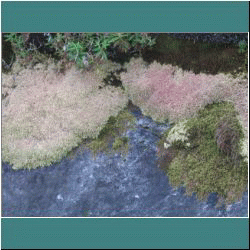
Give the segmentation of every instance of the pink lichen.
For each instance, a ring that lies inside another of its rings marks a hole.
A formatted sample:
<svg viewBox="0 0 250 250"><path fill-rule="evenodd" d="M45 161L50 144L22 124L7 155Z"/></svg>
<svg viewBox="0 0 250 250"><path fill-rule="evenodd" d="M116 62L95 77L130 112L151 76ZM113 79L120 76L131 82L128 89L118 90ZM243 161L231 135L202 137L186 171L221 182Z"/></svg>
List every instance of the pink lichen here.
<svg viewBox="0 0 250 250"><path fill-rule="evenodd" d="M131 70L133 70L133 75L135 76L134 68L140 68L138 65L132 69L129 66L127 73L123 73L121 77L125 84L125 87L128 86L127 90L133 102L142 109L145 114L152 116L153 119L158 120L162 120L169 119L175 122L177 120L189 118L195 115L197 111L206 105L214 102L224 100L231 96L231 90L229 86L226 82L225 76L221 74L214 76L201 73L197 75L192 72L184 71L175 66L169 65L161 65L155 62L148 67L145 73L136 79L130 76ZM137 62L141 65L141 60ZM135 65L134 60L132 65Z"/></svg>

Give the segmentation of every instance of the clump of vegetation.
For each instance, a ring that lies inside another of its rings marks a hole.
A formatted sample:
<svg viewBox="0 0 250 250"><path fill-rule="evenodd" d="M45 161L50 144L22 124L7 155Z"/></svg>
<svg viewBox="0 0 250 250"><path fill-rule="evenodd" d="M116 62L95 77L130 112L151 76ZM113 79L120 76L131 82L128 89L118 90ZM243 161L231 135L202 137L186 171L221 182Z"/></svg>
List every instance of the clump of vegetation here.
<svg viewBox="0 0 250 250"><path fill-rule="evenodd" d="M239 130L235 129L235 127L238 124L234 124L235 121L230 120L225 117L219 121L216 131L216 142L219 149L228 156L233 157L231 158L235 158L239 157L234 153L238 153L237 146L238 148L238 142L240 137Z"/></svg>
<svg viewBox="0 0 250 250"><path fill-rule="evenodd" d="M14 53L22 58L28 57L26 56L30 53L25 47L25 42L23 36L19 33L8 33L4 35L5 40L11 42Z"/></svg>
<svg viewBox="0 0 250 250"><path fill-rule="evenodd" d="M155 120L161 122L168 120L172 122L176 122L181 120L190 118L196 115L198 111L208 104L225 100L231 96L231 88L227 81L226 75L220 74L215 76L202 73L197 75L192 72L184 71L176 66L168 65L162 65L156 62L152 63L147 67L140 58L135 60L131 60L129 64L126 65L127 71L126 73L121 73L121 79L126 90L133 103L141 108L144 114L150 116Z"/></svg>
<svg viewBox="0 0 250 250"><path fill-rule="evenodd" d="M50 55L46 52L48 52L45 47L45 38L43 34L41 33L7 33L3 35L3 39L6 41L11 43L11 47L14 54L12 59L11 61L11 65L7 65L8 66L13 66L14 62L18 62L24 68L32 68L37 64L46 62L50 57ZM6 63L4 58L2 58L3 64L3 66L6 66ZM7 67L10 71L11 67ZM3 69L6 69L6 67L3 67Z"/></svg>
<svg viewBox="0 0 250 250"><path fill-rule="evenodd" d="M208 105L202 110L198 111L198 116L188 120L185 124L186 134L189 143L188 147L186 141L180 140L172 141L171 145L167 150L172 157L168 157L166 162L162 161L162 154L165 158L163 143L168 139L167 134L158 144L162 146L159 149L159 154L161 166L166 172L169 177L170 183L176 188L180 186L184 186L188 195L195 193L199 199L206 200L209 194L213 192L217 193L220 201L222 201L226 204L240 200L247 187L248 177L248 164L246 158L242 153L242 144L244 137L243 129L238 120L236 112L233 105L228 102L221 102Z"/></svg>
<svg viewBox="0 0 250 250"><path fill-rule="evenodd" d="M117 88L110 86L103 87L102 78L98 77L94 72L88 71L83 73L73 67L64 75L58 75L54 71L44 70L33 70L27 69L20 72L16 77L15 83L17 84L15 90L7 97L8 101L2 110L2 155L3 161L10 163L14 169L26 168L30 169L42 166L47 166L61 159L70 151L79 145L84 138L97 138L100 132L107 122L110 116L116 117L118 113L126 107L128 100L127 96L121 88Z"/></svg>
<svg viewBox="0 0 250 250"><path fill-rule="evenodd" d="M243 41L240 41L238 45L239 47L239 53L243 53L247 52L248 48L248 45L246 41L245 40L241 40Z"/></svg>
<svg viewBox="0 0 250 250"><path fill-rule="evenodd" d="M102 129L99 134L98 137L87 144L86 147L90 149L93 153L94 157L96 157L98 153L104 152L110 154L114 153L115 152L119 152L123 154L127 154L129 147L129 142L128 137L123 134L129 129L135 129L135 124L136 120L134 116L130 113L128 112L127 108L122 111L115 117L111 116L106 124Z"/></svg>
<svg viewBox="0 0 250 250"><path fill-rule="evenodd" d="M45 34L40 33L31 39L34 33L7 33L3 35L5 40L11 42L16 57L24 63L34 61L34 55L37 59L44 56L41 54L51 54L60 61L66 63L67 60L73 62L81 68L87 67L100 59L103 60L107 60L110 56L111 51L117 49L125 53L130 53L139 52L146 47L152 47L155 43L155 39L151 38L147 33L43 33ZM41 63L42 57L40 61Z"/></svg>
<svg viewBox="0 0 250 250"><path fill-rule="evenodd" d="M123 150L123 153L127 153L128 151L128 144L129 140L128 137L125 136L123 137L116 138L112 146L112 149L115 151L120 151L122 152Z"/></svg>

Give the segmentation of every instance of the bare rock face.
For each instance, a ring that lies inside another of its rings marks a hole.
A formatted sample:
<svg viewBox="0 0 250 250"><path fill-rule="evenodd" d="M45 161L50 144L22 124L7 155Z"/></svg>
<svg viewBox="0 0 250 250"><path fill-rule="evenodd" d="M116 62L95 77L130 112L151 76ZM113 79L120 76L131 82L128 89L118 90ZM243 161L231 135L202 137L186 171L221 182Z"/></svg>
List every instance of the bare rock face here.
<svg viewBox="0 0 250 250"><path fill-rule="evenodd" d="M231 157L235 158L237 155L237 144L240 138L240 136L238 132L234 128L233 123L225 120L224 118L218 125L218 127L216 131L216 135L215 136L218 147L222 152Z"/></svg>

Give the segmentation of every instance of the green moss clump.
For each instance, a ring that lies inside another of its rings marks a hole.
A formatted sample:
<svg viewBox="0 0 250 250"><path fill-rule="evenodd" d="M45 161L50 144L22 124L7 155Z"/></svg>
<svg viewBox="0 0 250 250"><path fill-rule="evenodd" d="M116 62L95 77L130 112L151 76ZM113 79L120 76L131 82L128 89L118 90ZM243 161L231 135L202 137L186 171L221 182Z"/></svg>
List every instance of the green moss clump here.
<svg viewBox="0 0 250 250"><path fill-rule="evenodd" d="M181 185L185 187L187 195L192 195L192 193L196 193L198 199L202 200L206 200L209 194L213 192L218 194L220 202L222 201L227 204L240 200L244 191L246 190L248 181L248 164L245 157L241 153L241 142L244 138L243 129L237 118L237 114L232 104L227 102L221 102L208 105L203 110L199 111L198 116L187 121L185 125L190 146L186 147L186 143L179 140L172 143L170 149L176 152L176 156L170 163L165 165L165 169L169 177L170 183L176 188ZM233 147L230 143L233 154L229 154L221 150L216 139L216 132L222 121L227 122L232 130L232 137Z"/></svg>
<svg viewBox="0 0 250 250"><path fill-rule="evenodd" d="M116 138L112 146L112 149L115 151L120 151L122 153L127 153L128 151L128 144L129 140L128 137L120 137Z"/></svg>
<svg viewBox="0 0 250 250"><path fill-rule="evenodd" d="M90 142L87 146L92 152L95 158L98 153L103 152L110 154L115 153L113 152L127 153L129 148L129 141L128 137L124 136L124 133L129 129L135 129L134 125L135 125L136 120L134 116L130 113L129 113L127 109L125 109L119 113L116 117L112 116L111 116L106 124L100 132L98 137Z"/></svg>
<svg viewBox="0 0 250 250"><path fill-rule="evenodd" d="M104 139L104 138L107 134L111 134L114 135L115 133L116 128L117 130L117 119L115 117L111 116L108 121L104 127L100 132L98 136L99 141L100 140Z"/></svg>

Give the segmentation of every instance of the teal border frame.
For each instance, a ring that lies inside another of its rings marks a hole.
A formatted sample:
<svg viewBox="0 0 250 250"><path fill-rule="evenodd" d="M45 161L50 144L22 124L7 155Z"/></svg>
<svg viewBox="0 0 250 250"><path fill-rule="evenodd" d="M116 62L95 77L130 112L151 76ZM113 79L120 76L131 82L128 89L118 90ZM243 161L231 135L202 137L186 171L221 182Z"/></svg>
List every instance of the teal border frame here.
<svg viewBox="0 0 250 250"><path fill-rule="evenodd" d="M29 249L60 248L64 249L91 248L153 248L157 249L176 248L206 248L249 249L249 218L243 218L116 218L1 218L2 233L2 249L20 249L25 248ZM219 2L156 2L42 2L19 2L1 1L1 8L2 17L1 28L2 32L238 32L249 32L249 10L247 1Z"/></svg>
<svg viewBox="0 0 250 250"><path fill-rule="evenodd" d="M130 249L164 249L168 248L173 249L178 249L182 248L187 249L218 249L222 248L227 249L248 249L248 221L245 219L200 219L184 219L172 218L154 219L150 218L146 219L141 218L117 219L99 218L101 219L67 218L63 219L59 218L42 219L30 218L24 219L2 219L2 245L3 249L20 249L24 248L31 249L45 248L72 249L89 249L93 248L98 249L119 249L123 248Z"/></svg>
<svg viewBox="0 0 250 250"><path fill-rule="evenodd" d="M249 17L248 2L239 1L227 2L204 2L200 1L196 2L174 1L149 1L145 2L135 1L122 1L108 2L104 1L90 2L53 2L32 2L13 2L8 1L1 2L2 8L2 32L106 32L202 32L248 32L249 29L248 22Z"/></svg>

